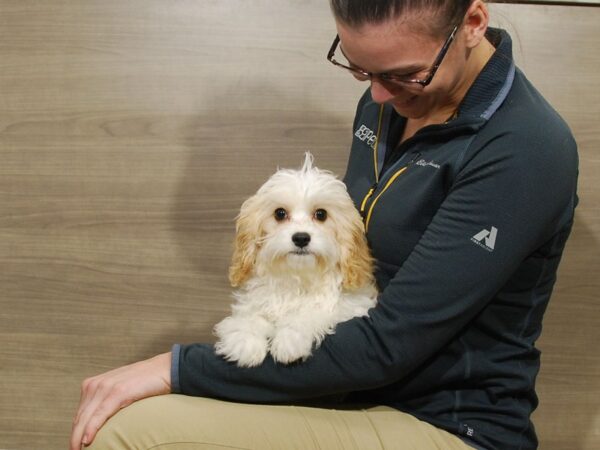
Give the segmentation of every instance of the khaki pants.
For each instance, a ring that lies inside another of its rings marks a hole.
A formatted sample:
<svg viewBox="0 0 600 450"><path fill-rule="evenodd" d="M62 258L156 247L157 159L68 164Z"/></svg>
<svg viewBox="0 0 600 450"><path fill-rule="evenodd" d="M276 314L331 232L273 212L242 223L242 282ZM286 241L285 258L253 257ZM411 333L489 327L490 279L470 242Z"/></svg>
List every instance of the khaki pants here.
<svg viewBox="0 0 600 450"><path fill-rule="evenodd" d="M122 410L107 422L89 448L95 450L150 450L212 450L234 449L255 450L320 449L325 450L352 449L361 450L384 449L421 450L473 450L455 436L392 408L379 406L365 409L330 409L310 407L239 404L210 399L177 395L165 395L139 401Z"/></svg>

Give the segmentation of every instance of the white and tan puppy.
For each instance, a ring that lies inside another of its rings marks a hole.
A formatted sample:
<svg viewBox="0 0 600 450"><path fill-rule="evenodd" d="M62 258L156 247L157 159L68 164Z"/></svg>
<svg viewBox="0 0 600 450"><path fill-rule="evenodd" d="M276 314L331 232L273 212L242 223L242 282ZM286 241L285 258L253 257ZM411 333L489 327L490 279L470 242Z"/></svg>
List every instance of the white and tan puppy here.
<svg viewBox="0 0 600 450"><path fill-rule="evenodd" d="M280 169L250 198L243 203L236 225L237 233L229 280L237 289L231 315L216 325L214 330L218 340L215 347L217 353L243 367L259 366L269 351L275 361L285 364L308 358L314 348L318 347L327 334L333 334L337 324L357 316L364 316L375 305L377 293L373 276L373 262L366 242L362 220L347 192L344 184L329 172L313 167L313 156L307 152L302 168L298 170Z"/></svg>

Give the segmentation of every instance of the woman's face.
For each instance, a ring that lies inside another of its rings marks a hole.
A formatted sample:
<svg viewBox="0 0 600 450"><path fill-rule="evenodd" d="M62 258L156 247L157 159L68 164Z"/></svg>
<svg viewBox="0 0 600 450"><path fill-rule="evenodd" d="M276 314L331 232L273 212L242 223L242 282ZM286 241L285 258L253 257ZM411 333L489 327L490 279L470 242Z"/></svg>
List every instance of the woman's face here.
<svg viewBox="0 0 600 450"><path fill-rule="evenodd" d="M402 21L391 20L383 23L367 24L355 29L337 21L337 28L340 39L340 48L351 66L373 73L393 73L419 79L426 78L447 37L435 37L409 24L409 20ZM401 86L373 77L371 81L371 93L374 101L378 103L390 103L400 115L414 119L425 118L453 102L455 92L459 92L461 69L465 65L466 51L461 52L460 30L429 85L424 87L418 84ZM414 20L426 21L422 16Z"/></svg>

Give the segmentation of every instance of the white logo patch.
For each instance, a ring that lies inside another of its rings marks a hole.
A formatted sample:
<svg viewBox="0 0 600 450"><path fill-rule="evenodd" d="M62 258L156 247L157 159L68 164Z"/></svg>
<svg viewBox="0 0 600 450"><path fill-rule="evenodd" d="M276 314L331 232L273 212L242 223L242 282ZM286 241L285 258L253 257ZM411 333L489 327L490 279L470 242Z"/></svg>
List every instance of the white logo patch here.
<svg viewBox="0 0 600 450"><path fill-rule="evenodd" d="M361 141L365 142L372 148L374 148L377 138L376 134L371 130L363 124L355 133L355 136L359 138Z"/></svg>
<svg viewBox="0 0 600 450"><path fill-rule="evenodd" d="M471 241L490 252L494 250L498 230L493 225L489 231L485 229L474 235L471 239Z"/></svg>

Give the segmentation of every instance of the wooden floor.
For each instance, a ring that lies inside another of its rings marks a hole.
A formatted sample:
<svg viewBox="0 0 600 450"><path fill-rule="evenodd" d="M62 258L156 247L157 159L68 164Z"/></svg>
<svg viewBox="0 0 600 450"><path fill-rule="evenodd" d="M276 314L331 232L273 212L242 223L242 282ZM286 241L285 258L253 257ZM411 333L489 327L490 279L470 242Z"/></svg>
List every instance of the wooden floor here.
<svg viewBox="0 0 600 450"><path fill-rule="evenodd" d="M156 0L54 1L0 0L0 450L65 449L82 378L170 349L171 344L212 340L211 327L228 312L230 290L226 277L233 236L233 220L242 202L279 166L298 166L306 149L314 152L318 165L343 174L356 102L364 87L324 60L335 31L326 1ZM492 5L493 20L512 32L522 68L571 125L580 145L580 207L539 344L543 351L543 365L539 378L540 406L534 417L544 450L600 449L600 365L597 297L600 293L600 140L597 123L600 116L600 26L600 8Z"/></svg>

